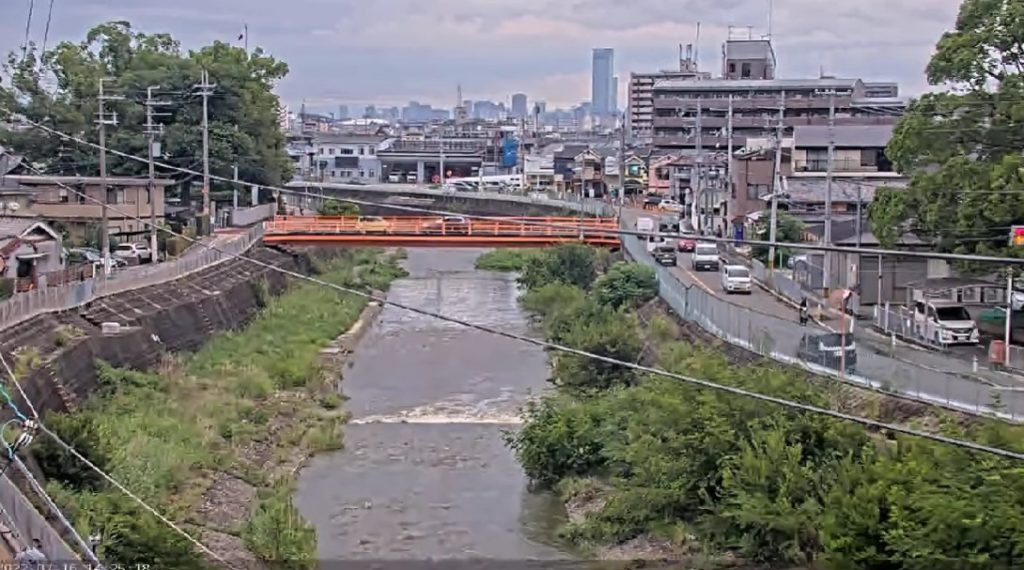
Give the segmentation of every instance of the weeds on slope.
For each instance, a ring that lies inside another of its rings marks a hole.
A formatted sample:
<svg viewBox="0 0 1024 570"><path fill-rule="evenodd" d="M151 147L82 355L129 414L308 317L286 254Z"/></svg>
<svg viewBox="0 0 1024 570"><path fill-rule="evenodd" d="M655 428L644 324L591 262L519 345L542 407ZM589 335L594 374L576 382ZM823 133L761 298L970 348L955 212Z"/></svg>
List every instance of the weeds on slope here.
<svg viewBox="0 0 1024 570"><path fill-rule="evenodd" d="M318 351L353 325L367 302L364 298L305 282L296 282L280 297L267 300L263 312L244 330L219 334L194 355L172 359L158 373L115 369L100 363L101 390L77 414L48 417L51 426L92 460L152 504L159 505L175 518L208 527L205 513L206 497L229 475L256 487L258 505L242 505L215 530L232 536L258 556L287 568L308 568L315 564L315 535L290 504L292 475L306 456L342 446L341 427L348 416L338 407L336 377L321 368ZM44 443L35 452L52 490L83 533L103 535L98 554L110 562L174 563L175 567L196 567L202 564L194 550L60 450ZM371 250L350 250L338 258L319 264L320 279L361 290L382 290L405 273L397 264L398 256Z"/></svg>

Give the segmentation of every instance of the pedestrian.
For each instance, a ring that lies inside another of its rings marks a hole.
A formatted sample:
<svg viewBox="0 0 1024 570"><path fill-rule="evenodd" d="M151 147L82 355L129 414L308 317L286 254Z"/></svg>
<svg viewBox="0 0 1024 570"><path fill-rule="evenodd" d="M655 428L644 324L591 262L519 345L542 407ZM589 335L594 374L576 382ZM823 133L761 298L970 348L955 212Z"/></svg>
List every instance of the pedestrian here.
<svg viewBox="0 0 1024 570"><path fill-rule="evenodd" d="M34 569L43 567L46 561L46 557L42 551L42 544L39 538L32 538L32 545L19 552L15 557L15 562L19 563L20 568Z"/></svg>
<svg viewBox="0 0 1024 570"><path fill-rule="evenodd" d="M801 301L799 308L799 321L801 326L806 326L809 319L807 299L804 297Z"/></svg>

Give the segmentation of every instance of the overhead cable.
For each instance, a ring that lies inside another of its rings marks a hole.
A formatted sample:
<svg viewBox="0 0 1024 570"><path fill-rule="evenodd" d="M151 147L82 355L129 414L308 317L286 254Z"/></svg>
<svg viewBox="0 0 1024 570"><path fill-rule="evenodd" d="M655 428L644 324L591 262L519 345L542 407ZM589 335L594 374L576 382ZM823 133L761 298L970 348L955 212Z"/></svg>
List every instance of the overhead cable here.
<svg viewBox="0 0 1024 570"><path fill-rule="evenodd" d="M228 258L241 260L272 271L340 292L362 297L385 306L391 306L417 314L482 332L537 346L549 350L573 355L718 391L774 404L787 408L825 416L895 433L899 433L1009 459L1024 461L1024 454L1009 450L953 438L908 427L853 415L824 408L667 371L662 369L621 360L547 341L541 340L425 310L369 293L329 282L236 253L231 253L213 245L166 228L157 228L170 235L181 238L206 249L219 253ZM114 212L145 225L151 225L149 221L114 206L107 206ZM98 199L62 183L57 183L87 201L101 203ZM45 426L40 423L40 431L53 435Z"/></svg>

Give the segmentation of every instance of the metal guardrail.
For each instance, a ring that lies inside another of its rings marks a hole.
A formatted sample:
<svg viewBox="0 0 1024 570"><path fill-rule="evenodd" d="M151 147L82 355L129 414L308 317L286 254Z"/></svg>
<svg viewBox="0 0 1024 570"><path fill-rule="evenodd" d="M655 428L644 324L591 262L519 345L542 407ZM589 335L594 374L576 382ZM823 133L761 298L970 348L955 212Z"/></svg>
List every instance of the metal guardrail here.
<svg viewBox="0 0 1024 570"><path fill-rule="evenodd" d="M229 259L231 255L236 255L245 251L262 238L264 228L260 225L252 228L241 238L217 246L223 253L199 246L192 248L178 259L150 265L138 266L116 271L109 276L101 276L55 287L48 287L14 295L0 303L0 329L12 326L43 313L73 309L102 297L178 279Z"/></svg>

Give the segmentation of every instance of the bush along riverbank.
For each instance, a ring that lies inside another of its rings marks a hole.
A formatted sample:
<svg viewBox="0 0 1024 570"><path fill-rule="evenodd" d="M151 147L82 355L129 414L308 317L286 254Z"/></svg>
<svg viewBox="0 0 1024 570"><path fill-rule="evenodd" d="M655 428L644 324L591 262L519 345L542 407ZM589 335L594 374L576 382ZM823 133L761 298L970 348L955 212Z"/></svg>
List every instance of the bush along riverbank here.
<svg viewBox="0 0 1024 570"><path fill-rule="evenodd" d="M101 390L74 415L50 415L49 426L137 495L189 529L220 556L236 567L316 568L314 531L300 516L291 503L293 476L309 455L342 447L341 428L346 419L337 385L341 370L326 370L320 363L320 350L352 326L365 308L367 299L298 280L279 298L268 299L262 312L245 330L218 335L196 354L168 359L159 371L147 372L114 369L101 364ZM84 536L99 535L98 556L112 563L187 568L206 567L208 563L193 546L48 440L32 448L53 494ZM399 255L354 249L316 265L319 279L364 291L385 290L391 281L405 274L398 264Z"/></svg>
<svg viewBox="0 0 1024 570"><path fill-rule="evenodd" d="M1024 475L1019 463L913 437L868 431L860 426L704 388L573 355L553 353L551 379L556 389L527 406L523 427L507 434L508 442L534 485L561 492L571 516L563 534L603 558L655 558L687 561L690 567L714 567L741 564L844 569L1019 568L1024 564ZM904 423L1019 452L1024 446L1023 429L996 422L972 420L928 408L915 417L885 417L893 407L801 372L761 361L755 367L729 363L721 348L678 342L679 326L653 308L658 283L652 270L635 264L617 263L603 270L594 251L575 245L546 250L518 278L526 290L521 303L538 316L548 340L625 361L654 365L670 371L806 403Z"/></svg>

